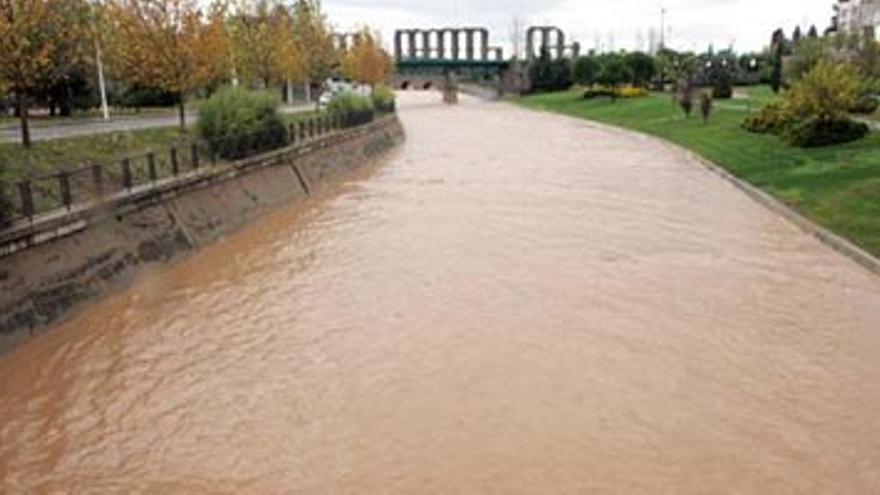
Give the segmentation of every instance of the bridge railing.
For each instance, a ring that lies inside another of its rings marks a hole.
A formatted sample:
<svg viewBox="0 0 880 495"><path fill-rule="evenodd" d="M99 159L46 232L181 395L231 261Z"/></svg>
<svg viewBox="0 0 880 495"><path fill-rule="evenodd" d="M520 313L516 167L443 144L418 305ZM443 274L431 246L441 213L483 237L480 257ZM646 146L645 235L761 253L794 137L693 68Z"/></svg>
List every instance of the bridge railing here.
<svg viewBox="0 0 880 495"><path fill-rule="evenodd" d="M325 112L288 124L280 136L278 131L241 134L222 139L209 141L204 139L182 140L163 148L125 156L115 160L82 164L71 167L58 167L56 172L26 178L14 182L6 188L7 212L0 208L0 232L21 221L32 221L37 217L70 211L121 196L145 190L199 173L209 173L213 169L275 149L305 146L317 139L348 128L366 125L374 119L346 119L339 115ZM232 147L236 153L228 153Z"/></svg>

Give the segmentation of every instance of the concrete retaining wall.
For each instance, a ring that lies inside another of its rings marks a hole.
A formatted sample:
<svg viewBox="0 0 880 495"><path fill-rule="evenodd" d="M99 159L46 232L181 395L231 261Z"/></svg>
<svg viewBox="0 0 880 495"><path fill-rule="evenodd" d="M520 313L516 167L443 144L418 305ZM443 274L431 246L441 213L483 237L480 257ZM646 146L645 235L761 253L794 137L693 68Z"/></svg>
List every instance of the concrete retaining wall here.
<svg viewBox="0 0 880 495"><path fill-rule="evenodd" d="M331 135L301 147L281 150L220 169L210 169L106 201L41 219L32 224L19 227L0 236L0 355L48 326L72 314L86 304L129 284L139 275L185 256L252 221L275 208L305 198L312 188L355 168L386 152L403 139L403 131L396 117L388 117L368 126Z"/></svg>

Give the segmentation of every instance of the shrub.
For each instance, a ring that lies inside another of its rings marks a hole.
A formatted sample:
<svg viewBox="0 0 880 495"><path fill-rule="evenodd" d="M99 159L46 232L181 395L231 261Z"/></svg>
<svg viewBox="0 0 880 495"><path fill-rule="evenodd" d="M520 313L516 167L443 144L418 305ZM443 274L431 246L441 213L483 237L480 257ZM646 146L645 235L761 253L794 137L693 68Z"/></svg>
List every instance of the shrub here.
<svg viewBox="0 0 880 495"><path fill-rule="evenodd" d="M678 103L684 114L686 118L690 118L691 113L693 108L693 90L689 85L684 85L682 89L678 99Z"/></svg>
<svg viewBox="0 0 880 495"><path fill-rule="evenodd" d="M200 135L209 142L212 150L221 158L232 159L242 158L254 153L269 150L283 146L287 139L285 126L278 112L280 101L277 95L229 87L222 89L210 97L200 108L198 127Z"/></svg>
<svg viewBox="0 0 880 495"><path fill-rule="evenodd" d="M613 98L616 96L614 90L609 88L601 87L595 88L590 88L584 91L583 96L584 99L607 98Z"/></svg>
<svg viewBox="0 0 880 495"><path fill-rule="evenodd" d="M346 92L341 94L333 99L328 106L328 112L338 115L344 127L351 127L368 123L375 119L375 107L372 99L360 96L350 92Z"/></svg>
<svg viewBox="0 0 880 495"><path fill-rule="evenodd" d="M378 113L391 113L395 111L395 94L390 88L384 85L377 85L374 89L371 97L373 105Z"/></svg>
<svg viewBox="0 0 880 495"><path fill-rule="evenodd" d="M701 113L704 123L708 123L711 115L713 104L713 99L711 94L707 92L701 92L700 97L700 107Z"/></svg>
<svg viewBox="0 0 880 495"><path fill-rule="evenodd" d="M726 85L721 85L713 86L711 94L712 98L717 99L728 99L732 98L733 94L733 90L732 85L728 84Z"/></svg>
<svg viewBox="0 0 880 495"><path fill-rule="evenodd" d="M849 109L851 113L862 115L870 115L877 111L880 106L880 101L875 97L866 95L860 98L853 107Z"/></svg>
<svg viewBox="0 0 880 495"><path fill-rule="evenodd" d="M866 124L847 119L835 120L825 120L814 117L805 121L787 126L783 132L783 139L791 145L802 147L817 147L854 141L862 138L870 131Z"/></svg>
<svg viewBox="0 0 880 495"><path fill-rule="evenodd" d="M641 98L646 97L650 95L649 91L641 87L625 86L616 90L617 97L625 99L637 98Z"/></svg>
<svg viewBox="0 0 880 495"><path fill-rule="evenodd" d="M846 120L849 109L854 107L863 93L864 82L856 69L848 64L821 60L792 87L786 94L784 100L786 109L799 121L806 121L813 118L825 121L841 121Z"/></svg>
<svg viewBox="0 0 880 495"><path fill-rule="evenodd" d="M766 106L757 114L746 118L742 124L742 128L750 132L763 134L764 133L779 134L790 124L792 120L780 103L773 103Z"/></svg>

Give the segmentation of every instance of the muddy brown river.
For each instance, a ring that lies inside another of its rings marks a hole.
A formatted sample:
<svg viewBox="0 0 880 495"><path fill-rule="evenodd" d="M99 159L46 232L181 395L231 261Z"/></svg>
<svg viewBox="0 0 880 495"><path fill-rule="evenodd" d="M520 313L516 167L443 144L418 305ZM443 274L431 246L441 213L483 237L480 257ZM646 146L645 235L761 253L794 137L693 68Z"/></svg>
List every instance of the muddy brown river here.
<svg viewBox="0 0 880 495"><path fill-rule="evenodd" d="M401 114L409 141L387 159L299 207L290 207L98 304L0 360L0 480L3 493L383 493L880 494L880 279L795 228L688 158L652 140L557 116L468 100L458 107L445 107L432 95L403 95Z"/></svg>

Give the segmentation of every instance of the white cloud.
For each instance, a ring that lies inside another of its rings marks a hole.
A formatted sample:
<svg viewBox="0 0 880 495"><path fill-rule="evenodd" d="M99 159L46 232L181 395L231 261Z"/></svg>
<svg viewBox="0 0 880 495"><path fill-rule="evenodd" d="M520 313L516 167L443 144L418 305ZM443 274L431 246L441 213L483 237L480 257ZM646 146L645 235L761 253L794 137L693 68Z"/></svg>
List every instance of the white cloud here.
<svg viewBox="0 0 880 495"><path fill-rule="evenodd" d="M543 2L523 0L444 0L435 2L423 0L324 0L324 7L333 23L343 31L367 24L380 29L388 41L395 29L409 27L427 27L481 25L492 29L493 44L508 45L511 20L514 15L524 17L532 24L548 24L557 25L579 40L585 48L593 48L597 41L606 46L612 38L616 48L635 48L639 39L647 39L648 29L659 30L661 5L666 6L670 46L682 49L704 50L710 43L721 48L733 43L738 50L758 50L765 46L774 28L784 27L788 33L798 24L808 27L814 23L821 32L830 23L832 0L548 0Z"/></svg>

